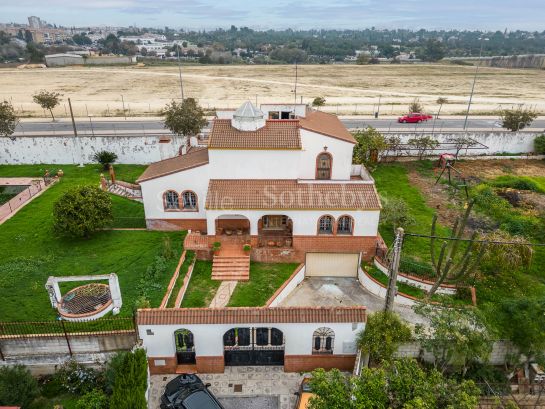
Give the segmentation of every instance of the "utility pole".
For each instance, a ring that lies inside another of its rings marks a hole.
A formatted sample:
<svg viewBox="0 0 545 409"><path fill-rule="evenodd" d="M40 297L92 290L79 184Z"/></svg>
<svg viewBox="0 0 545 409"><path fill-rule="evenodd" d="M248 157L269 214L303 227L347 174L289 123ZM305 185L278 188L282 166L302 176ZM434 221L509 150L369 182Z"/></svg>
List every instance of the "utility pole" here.
<svg viewBox="0 0 545 409"><path fill-rule="evenodd" d="M68 101L71 119L73 127L75 142L75 144L81 144L78 138L76 125L73 113L73 111L70 98L68 98ZM81 145L80 147L80 162L79 167L83 167L84 166L83 161L81 149Z"/></svg>
<svg viewBox="0 0 545 409"><path fill-rule="evenodd" d="M297 102L297 88L298 74L298 70L297 59L295 62L295 77L294 94L294 103L296 106Z"/></svg>
<svg viewBox="0 0 545 409"><path fill-rule="evenodd" d="M123 112L125 120L127 119L126 114L125 106L124 101L124 97L121 93L122 104L123 108Z"/></svg>
<svg viewBox="0 0 545 409"><path fill-rule="evenodd" d="M488 39L483 37L481 37L481 42L480 47L479 58L477 62L474 77L470 96L469 100L466 114L463 129L466 130L468 121L468 118L471 106L475 88L478 73L482 56L484 41L488 41Z"/></svg>
<svg viewBox="0 0 545 409"><path fill-rule="evenodd" d="M182 102L184 101L184 94L182 78L182 74L180 58L179 49L180 47L178 43L176 43L177 47L177 56L179 72L179 77L181 94Z"/></svg>
<svg viewBox="0 0 545 409"><path fill-rule="evenodd" d="M397 277L399 269L400 260L404 234L404 228L397 228L394 242L393 247L393 252L391 260L389 265L388 272L389 277L387 291L385 306L384 311L393 311L394 301L397 291Z"/></svg>

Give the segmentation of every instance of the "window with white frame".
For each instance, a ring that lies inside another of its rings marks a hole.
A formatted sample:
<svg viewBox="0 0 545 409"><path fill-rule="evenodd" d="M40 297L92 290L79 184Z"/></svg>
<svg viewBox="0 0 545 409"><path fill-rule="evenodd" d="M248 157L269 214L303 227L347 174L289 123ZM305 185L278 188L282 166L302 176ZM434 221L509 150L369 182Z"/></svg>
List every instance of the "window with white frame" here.
<svg viewBox="0 0 545 409"><path fill-rule="evenodd" d="M177 192L173 191L167 191L164 196L164 204L165 210L178 210L179 208L179 197Z"/></svg>

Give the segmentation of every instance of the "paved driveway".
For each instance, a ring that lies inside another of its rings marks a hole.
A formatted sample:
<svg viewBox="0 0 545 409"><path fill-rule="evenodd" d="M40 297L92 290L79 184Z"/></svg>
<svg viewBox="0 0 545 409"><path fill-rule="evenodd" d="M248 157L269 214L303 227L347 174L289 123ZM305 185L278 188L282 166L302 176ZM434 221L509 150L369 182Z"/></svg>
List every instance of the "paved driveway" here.
<svg viewBox="0 0 545 409"><path fill-rule="evenodd" d="M294 289L288 297L279 304L283 307L290 306L350 306L361 305L366 306L369 312L371 312L383 310L385 301L381 298L371 293L362 286L357 279L353 278L333 277L312 277L306 279ZM411 307L395 304L393 309L408 322L413 324L420 323L426 323L426 320L414 312Z"/></svg>
<svg viewBox="0 0 545 409"><path fill-rule="evenodd" d="M292 409L295 405L296 398L294 394L299 388L303 376L298 373L285 373L282 366L246 366L244 367L226 367L224 374L198 374L204 383L211 383L210 390L227 409ZM149 409L159 409L160 397L164 390L165 385L177 375L152 375L149 402Z"/></svg>

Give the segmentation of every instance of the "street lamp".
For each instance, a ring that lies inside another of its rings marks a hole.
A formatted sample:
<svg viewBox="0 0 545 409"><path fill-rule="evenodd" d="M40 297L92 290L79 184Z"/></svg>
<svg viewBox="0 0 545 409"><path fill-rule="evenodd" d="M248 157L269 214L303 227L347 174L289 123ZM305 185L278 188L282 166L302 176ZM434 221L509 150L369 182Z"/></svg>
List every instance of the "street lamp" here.
<svg viewBox="0 0 545 409"><path fill-rule="evenodd" d="M88 116L90 122L91 132L92 130L92 134L93 138L95 136L94 134L94 130L92 120L92 116L90 113Z"/></svg>
<svg viewBox="0 0 545 409"><path fill-rule="evenodd" d="M490 39L482 37L480 39L480 49L478 62L477 62L473 81L472 88L469 101L464 123L464 125L463 129L466 130L467 126L468 118L471 106L475 88L478 73L482 56L484 41L488 41Z"/></svg>

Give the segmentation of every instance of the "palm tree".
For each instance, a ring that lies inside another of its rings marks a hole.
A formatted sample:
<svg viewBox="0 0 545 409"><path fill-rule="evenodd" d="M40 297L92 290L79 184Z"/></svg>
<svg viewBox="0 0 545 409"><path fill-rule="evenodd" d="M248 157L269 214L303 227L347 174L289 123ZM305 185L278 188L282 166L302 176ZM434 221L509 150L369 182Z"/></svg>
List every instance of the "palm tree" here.
<svg viewBox="0 0 545 409"><path fill-rule="evenodd" d="M438 112L436 116L436 118L439 118L440 113L443 105L444 104L448 103L448 99L444 97L439 97L436 102L438 105L439 103L439 108Z"/></svg>

